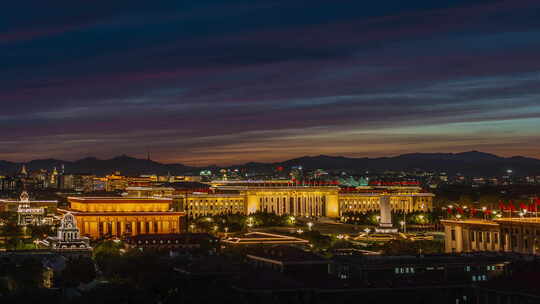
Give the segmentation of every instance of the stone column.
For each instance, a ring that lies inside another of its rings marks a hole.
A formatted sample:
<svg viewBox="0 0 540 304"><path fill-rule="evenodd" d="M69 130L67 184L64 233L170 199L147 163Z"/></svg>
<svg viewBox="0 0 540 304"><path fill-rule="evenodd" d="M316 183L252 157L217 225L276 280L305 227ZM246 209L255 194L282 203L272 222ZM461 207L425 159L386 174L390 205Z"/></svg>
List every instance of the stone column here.
<svg viewBox="0 0 540 304"><path fill-rule="evenodd" d="M120 235L122 236L124 235L126 230L125 225L125 220L121 220L120 223Z"/></svg>
<svg viewBox="0 0 540 304"><path fill-rule="evenodd" d="M111 232L112 235L115 236L117 235L117 228L116 221L112 221L111 224L112 231Z"/></svg>
<svg viewBox="0 0 540 304"><path fill-rule="evenodd" d="M390 196L380 196L380 223L379 225L384 228L390 228L394 225L392 225L391 213Z"/></svg>

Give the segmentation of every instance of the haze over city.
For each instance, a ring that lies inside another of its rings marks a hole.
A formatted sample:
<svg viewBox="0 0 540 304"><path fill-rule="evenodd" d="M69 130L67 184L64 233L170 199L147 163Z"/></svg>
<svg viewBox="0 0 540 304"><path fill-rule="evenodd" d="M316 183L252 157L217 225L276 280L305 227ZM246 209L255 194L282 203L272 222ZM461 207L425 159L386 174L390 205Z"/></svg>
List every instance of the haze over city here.
<svg viewBox="0 0 540 304"><path fill-rule="evenodd" d="M106 158L125 153L144 158L150 151L154 160L200 166L211 164L226 165L254 161L276 161L306 155L328 154L355 157L380 157L412 152L454 152L479 150L505 156L520 155L540 158L539 53L539 1L326 1L309 1L123 1L55 2L21 1L4 3L0 20L0 128L0 160L23 161L39 158L79 159L88 156Z"/></svg>

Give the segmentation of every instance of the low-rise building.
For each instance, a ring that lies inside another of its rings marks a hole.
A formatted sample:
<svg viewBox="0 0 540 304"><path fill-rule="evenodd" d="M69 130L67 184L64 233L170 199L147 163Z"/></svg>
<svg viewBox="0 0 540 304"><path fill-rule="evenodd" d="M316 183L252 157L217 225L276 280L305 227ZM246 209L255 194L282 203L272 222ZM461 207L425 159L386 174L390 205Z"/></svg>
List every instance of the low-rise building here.
<svg viewBox="0 0 540 304"><path fill-rule="evenodd" d="M76 219L77 225L82 235L94 238L132 236L142 234L163 234L178 233L182 231L183 219L185 215L183 212L172 211L172 198L141 198L119 197L67 197L71 208L67 209L57 209L61 214L71 213Z"/></svg>
<svg viewBox="0 0 540 304"><path fill-rule="evenodd" d="M540 254L540 218L532 217L518 218L501 218L493 220L468 219L466 220L443 220L440 222L444 225L445 233L445 252L450 253L489 251L512 252L527 254Z"/></svg>
<svg viewBox="0 0 540 304"><path fill-rule="evenodd" d="M419 256L392 256L358 255L353 253L335 256L332 273L340 279L353 280L360 280L373 283L384 281L389 281L397 283L408 281L413 281L417 284L446 284L450 283L457 284L484 281L507 274L511 260L507 257L496 255L441 255Z"/></svg>
<svg viewBox="0 0 540 304"><path fill-rule="evenodd" d="M311 276L324 276L328 275L329 267L331 261L315 254L309 251L306 251L296 247L285 245L274 245L276 246L264 247L254 247L250 248L246 256L247 262L257 268L261 268L272 269L282 273L288 273L298 275L303 274L307 274Z"/></svg>
<svg viewBox="0 0 540 304"><path fill-rule="evenodd" d="M219 239L207 233L185 233L181 234L145 234L127 237L125 243L131 248L137 248L157 250L190 251L202 250L206 251L217 252L219 248Z"/></svg>

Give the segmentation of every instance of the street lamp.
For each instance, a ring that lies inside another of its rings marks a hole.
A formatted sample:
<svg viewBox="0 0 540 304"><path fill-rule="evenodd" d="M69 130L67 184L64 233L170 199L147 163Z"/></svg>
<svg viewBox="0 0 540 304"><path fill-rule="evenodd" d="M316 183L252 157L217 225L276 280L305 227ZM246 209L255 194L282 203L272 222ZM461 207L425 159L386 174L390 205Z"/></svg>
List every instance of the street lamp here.
<svg viewBox="0 0 540 304"><path fill-rule="evenodd" d="M289 219L292 225L293 224L294 226L295 221L295 217L294 216L290 216Z"/></svg>
<svg viewBox="0 0 540 304"><path fill-rule="evenodd" d="M405 234L406 232L406 223L403 219L401 222L400 220L400 224L402 228L402 230Z"/></svg>
<svg viewBox="0 0 540 304"><path fill-rule="evenodd" d="M313 223L312 222L308 222L307 225L310 231L312 230Z"/></svg>
<svg viewBox="0 0 540 304"><path fill-rule="evenodd" d="M366 234L366 238L369 239L369 234L371 230L369 229L371 228L365 228L364 230Z"/></svg>
<svg viewBox="0 0 540 304"><path fill-rule="evenodd" d="M196 225L192 224L190 226L191 232L194 232L195 226Z"/></svg>
<svg viewBox="0 0 540 304"><path fill-rule="evenodd" d="M226 227L224 229L225 233L225 237L227 237L227 233L229 229L230 228Z"/></svg>

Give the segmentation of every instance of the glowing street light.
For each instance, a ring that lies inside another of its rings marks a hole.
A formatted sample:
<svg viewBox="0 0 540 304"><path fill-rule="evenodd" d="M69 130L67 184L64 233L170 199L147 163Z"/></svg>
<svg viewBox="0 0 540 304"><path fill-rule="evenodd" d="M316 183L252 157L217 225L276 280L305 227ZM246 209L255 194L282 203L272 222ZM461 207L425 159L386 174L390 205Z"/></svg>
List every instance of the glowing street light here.
<svg viewBox="0 0 540 304"><path fill-rule="evenodd" d="M406 222L403 220L402 220L399 222L401 226L404 233L406 233Z"/></svg>
<svg viewBox="0 0 540 304"><path fill-rule="evenodd" d="M253 217L248 217L247 220L247 225L249 228L253 227L254 223L253 225L253 219L254 221Z"/></svg>
<svg viewBox="0 0 540 304"><path fill-rule="evenodd" d="M310 231L312 230L312 226L315 225L311 222L308 222L307 225Z"/></svg>

